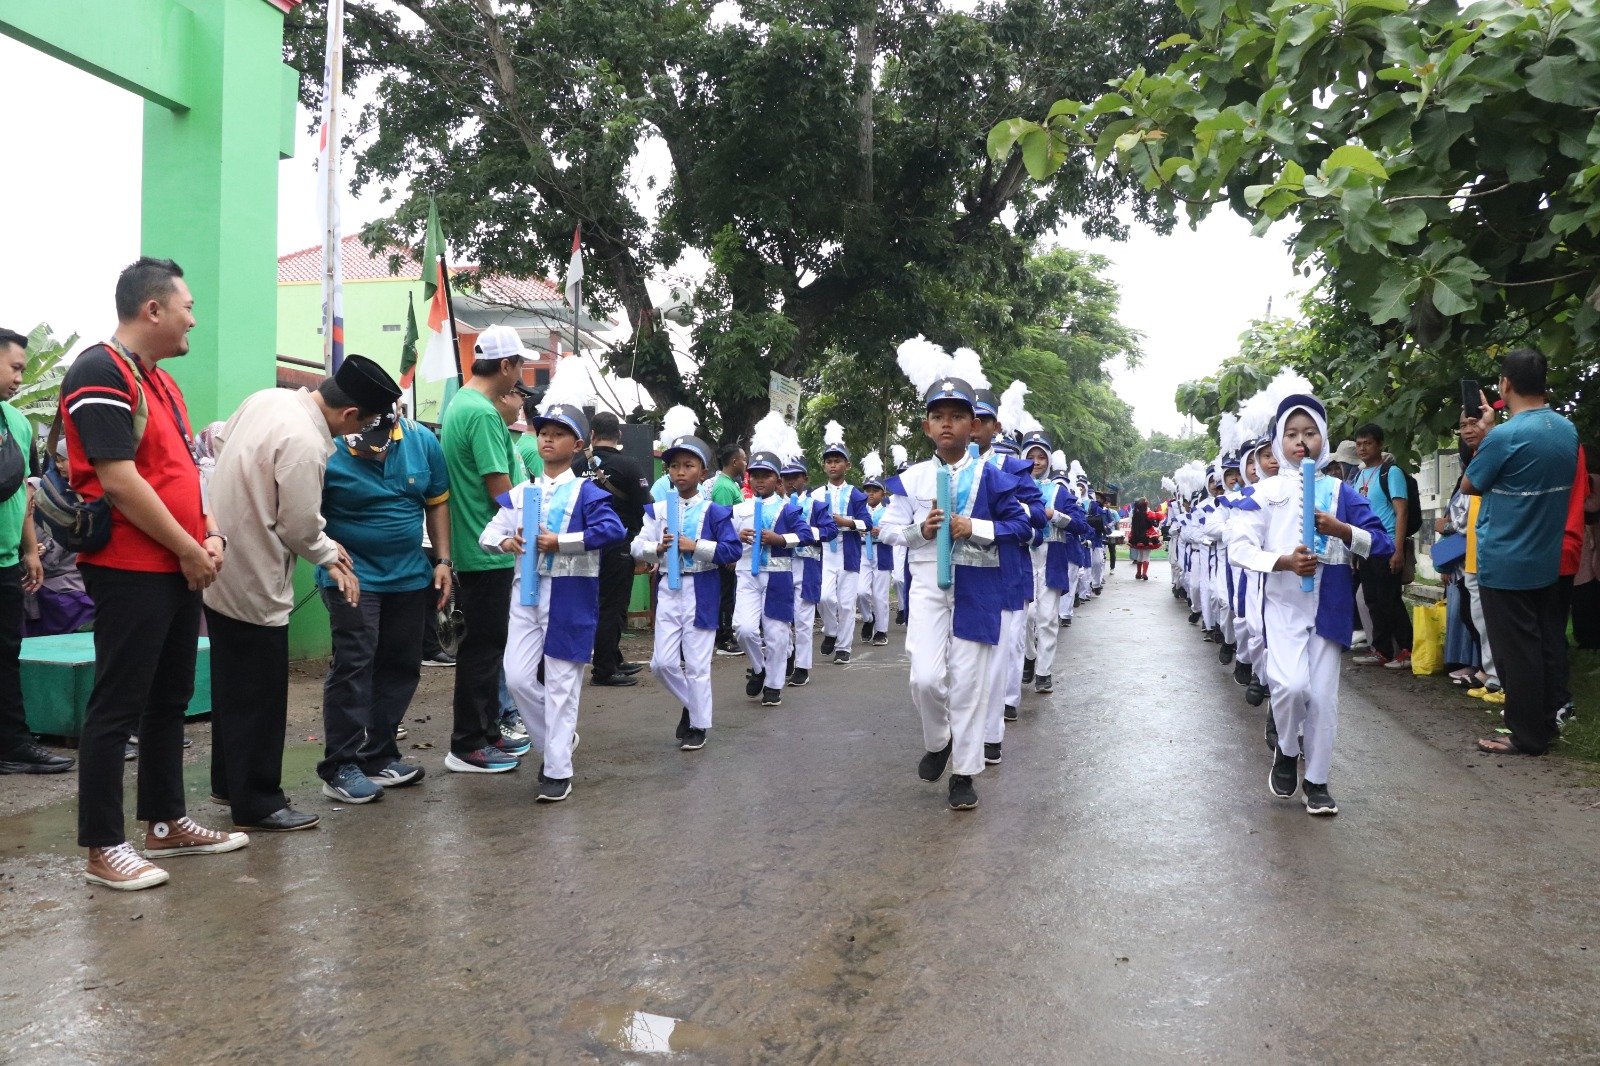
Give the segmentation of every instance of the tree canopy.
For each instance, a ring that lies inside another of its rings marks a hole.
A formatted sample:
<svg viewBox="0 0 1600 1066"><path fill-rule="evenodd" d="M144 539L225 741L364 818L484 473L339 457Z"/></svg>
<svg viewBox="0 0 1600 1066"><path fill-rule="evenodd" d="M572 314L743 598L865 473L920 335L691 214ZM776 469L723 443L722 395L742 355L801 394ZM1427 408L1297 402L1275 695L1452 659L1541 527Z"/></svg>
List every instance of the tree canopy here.
<svg viewBox="0 0 1600 1066"><path fill-rule="evenodd" d="M1557 397L1574 404L1592 395L1600 370L1591 354L1600 332L1595 286L1600 273L1600 3L1595 0L1486 0L1465 5L1448 0L1179 0L1195 25L1165 42L1173 59L1159 74L1136 66L1096 96L1065 97L1041 113L996 124L989 143L995 159L1021 156L1040 180L1106 161L1137 181L1163 210L1196 221L1220 205L1254 221L1258 233L1282 219L1297 261L1327 274L1321 294L1339 328L1365 328L1372 343L1322 368L1357 400L1399 425L1439 435L1454 418L1454 380L1463 376L1490 377L1494 354L1518 343L1534 343L1550 354Z"/></svg>
<svg viewBox="0 0 1600 1066"><path fill-rule="evenodd" d="M958 340L984 351L1027 301L1028 251L1037 239L1071 217L1093 235L1119 231L1114 209L1137 184L1080 159L1047 189L1029 184L1021 157L993 161L983 152L986 133L1004 115L1040 111L1060 97L1091 95L1107 80L1151 60L1155 43L1182 27L1171 0L994 0L967 14L948 12L938 0L743 0L592 0L586 3L506 4L480 0L349 0L347 77L370 90L372 102L349 128L356 183L403 189L392 216L367 233L372 241L413 245L430 196L436 198L451 243L489 270L525 275L555 272L565 260L573 225L584 225L588 296L600 309L622 309L632 334L609 358L613 372L632 373L661 406L683 403L699 411L710 435L740 437L765 408L769 372L815 381L839 357L878 366L905 335L937 332L942 292L985 288L989 304ZM690 250L704 255L711 270L693 286L692 369L675 359L646 282L675 270ZM305 4L291 14L287 49L308 106L318 102L325 9ZM641 163L641 151L658 148L659 169Z"/></svg>

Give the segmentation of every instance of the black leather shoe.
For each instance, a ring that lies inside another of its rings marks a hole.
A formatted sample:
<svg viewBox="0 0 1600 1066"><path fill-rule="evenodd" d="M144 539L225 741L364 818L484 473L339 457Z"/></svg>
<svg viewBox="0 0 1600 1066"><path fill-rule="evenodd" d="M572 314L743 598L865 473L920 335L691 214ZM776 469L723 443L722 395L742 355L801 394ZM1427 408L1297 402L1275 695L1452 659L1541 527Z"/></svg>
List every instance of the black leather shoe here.
<svg viewBox="0 0 1600 1066"><path fill-rule="evenodd" d="M321 818L317 815L296 811L291 807L285 807L255 823L235 823L235 829L260 832L288 832L309 829L318 825Z"/></svg>
<svg viewBox="0 0 1600 1066"><path fill-rule="evenodd" d="M643 664L630 662L624 663L619 667L619 672L631 676L636 674L643 669Z"/></svg>
<svg viewBox="0 0 1600 1066"><path fill-rule="evenodd" d="M619 672L606 677L592 677L592 684L603 687L624 687L633 686L638 683L637 679L626 673Z"/></svg>
<svg viewBox="0 0 1600 1066"><path fill-rule="evenodd" d="M66 772L76 764L73 758L53 753L30 739L0 758L0 774L54 774Z"/></svg>

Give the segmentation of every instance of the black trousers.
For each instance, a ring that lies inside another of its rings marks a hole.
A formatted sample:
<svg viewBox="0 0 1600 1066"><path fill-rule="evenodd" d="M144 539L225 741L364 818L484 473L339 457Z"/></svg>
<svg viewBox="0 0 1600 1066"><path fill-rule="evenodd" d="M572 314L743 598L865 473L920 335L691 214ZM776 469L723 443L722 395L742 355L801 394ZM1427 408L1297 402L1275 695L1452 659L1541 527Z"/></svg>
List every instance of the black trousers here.
<svg viewBox="0 0 1600 1066"><path fill-rule="evenodd" d="M85 847L109 847L125 841L125 813L123 808L124 752L131 733L139 735L136 817L144 821L170 821L186 814L182 776L183 717L193 694L201 607L200 593L188 589L182 574L141 572L79 564L88 593L96 605L94 681L79 742L78 845Z"/></svg>
<svg viewBox="0 0 1600 1066"><path fill-rule="evenodd" d="M257 823L289 805L281 786L288 697L288 626L265 626L238 620L207 607L205 612L211 644L211 670L213 701L213 739L211 765L211 787L213 794L230 801L234 824Z"/></svg>
<svg viewBox="0 0 1600 1066"><path fill-rule="evenodd" d="M620 643L634 582L634 563L628 546L607 548L601 554L599 578L599 592L597 626L592 661L592 673L595 678L607 678L619 672L623 662Z"/></svg>
<svg viewBox="0 0 1600 1066"><path fill-rule="evenodd" d="M1579 649L1600 650L1600 578L1573 588L1570 615L1574 642Z"/></svg>
<svg viewBox="0 0 1600 1066"><path fill-rule="evenodd" d="M1570 650L1566 636L1566 626L1571 608L1574 586L1574 575L1558 576L1557 586L1558 606L1561 621L1559 629L1560 635L1556 645L1558 657L1555 695L1555 705L1558 709L1571 701L1569 656Z"/></svg>
<svg viewBox="0 0 1600 1066"><path fill-rule="evenodd" d="M498 741L499 679L507 638L511 592L515 571L511 568L457 573L457 602L465 628L458 647L454 682L452 752L464 755Z"/></svg>
<svg viewBox="0 0 1600 1066"><path fill-rule="evenodd" d="M1117 547L1115 543L1108 541L1106 546L1109 569L1113 572L1116 568L1117 556Z"/></svg>
<svg viewBox="0 0 1600 1066"><path fill-rule="evenodd" d="M436 601L437 592L431 588L395 593L362 592L358 606L350 607L336 589L322 590L332 631L332 656L324 685L323 718L325 754L316 771L324 781L331 780L340 766L349 762L371 777L400 758L395 733L411 703L420 680L423 634L416 624L418 614L426 613Z"/></svg>
<svg viewBox="0 0 1600 1066"><path fill-rule="evenodd" d="M27 723L20 678L20 655L24 621L24 600L21 584L23 566L19 563L8 567L0 567L0 757L12 752L32 739Z"/></svg>
<svg viewBox="0 0 1600 1066"><path fill-rule="evenodd" d="M1560 707L1565 643L1565 624L1558 582L1533 590L1503 590L1480 585L1489 641L1506 698L1505 721L1515 746L1531 754L1543 754L1557 737L1556 711Z"/></svg>
<svg viewBox="0 0 1600 1066"><path fill-rule="evenodd" d="M1391 660L1402 651L1410 651L1412 644L1412 624L1402 596L1401 575L1390 571L1391 556L1363 558L1360 565L1361 584L1372 621L1371 647Z"/></svg>
<svg viewBox="0 0 1600 1066"><path fill-rule="evenodd" d="M733 642L733 617L737 584L737 573L732 567L724 566L719 568L720 586L719 620L716 641L718 645Z"/></svg>

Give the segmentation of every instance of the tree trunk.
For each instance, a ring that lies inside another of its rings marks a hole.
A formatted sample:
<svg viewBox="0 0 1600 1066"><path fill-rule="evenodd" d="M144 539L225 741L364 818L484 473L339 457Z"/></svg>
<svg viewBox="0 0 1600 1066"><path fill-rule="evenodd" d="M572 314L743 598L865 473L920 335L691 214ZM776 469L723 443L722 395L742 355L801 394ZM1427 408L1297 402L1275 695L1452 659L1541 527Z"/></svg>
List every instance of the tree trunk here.
<svg viewBox="0 0 1600 1066"><path fill-rule="evenodd" d="M873 202L874 100L873 62L876 45L876 2L868 2L864 7L864 13L856 29L856 42L854 69L857 90L858 132L858 168L856 198L861 205L868 206Z"/></svg>

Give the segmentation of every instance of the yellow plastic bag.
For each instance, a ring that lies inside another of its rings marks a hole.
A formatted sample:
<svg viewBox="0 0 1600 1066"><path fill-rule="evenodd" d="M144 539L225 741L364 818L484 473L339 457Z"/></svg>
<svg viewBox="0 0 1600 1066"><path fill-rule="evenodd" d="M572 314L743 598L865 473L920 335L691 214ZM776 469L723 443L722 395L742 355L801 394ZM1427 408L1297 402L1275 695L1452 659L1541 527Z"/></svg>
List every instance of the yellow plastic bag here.
<svg viewBox="0 0 1600 1066"><path fill-rule="evenodd" d="M1413 609L1413 639L1411 665L1415 676L1429 676L1443 673L1445 664L1445 644L1448 610L1446 603L1442 601L1434 604L1420 605Z"/></svg>

